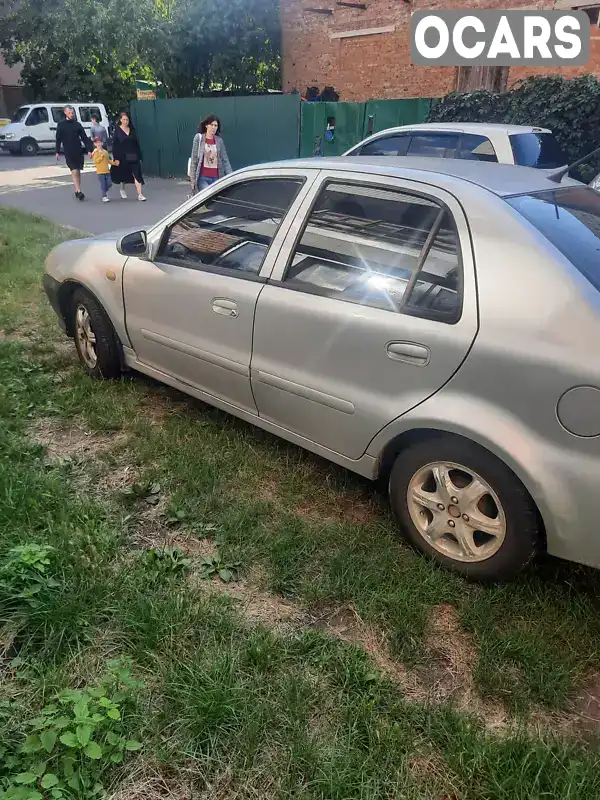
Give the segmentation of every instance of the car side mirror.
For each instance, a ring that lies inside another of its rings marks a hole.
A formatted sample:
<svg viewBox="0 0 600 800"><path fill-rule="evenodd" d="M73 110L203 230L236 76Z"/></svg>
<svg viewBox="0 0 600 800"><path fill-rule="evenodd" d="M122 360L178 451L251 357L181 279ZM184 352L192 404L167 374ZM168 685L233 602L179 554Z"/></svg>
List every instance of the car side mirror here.
<svg viewBox="0 0 600 800"><path fill-rule="evenodd" d="M148 248L147 235L145 231L137 231L132 233L127 234L120 239L117 245L118 252L122 255L130 257L138 257L142 258L148 254Z"/></svg>

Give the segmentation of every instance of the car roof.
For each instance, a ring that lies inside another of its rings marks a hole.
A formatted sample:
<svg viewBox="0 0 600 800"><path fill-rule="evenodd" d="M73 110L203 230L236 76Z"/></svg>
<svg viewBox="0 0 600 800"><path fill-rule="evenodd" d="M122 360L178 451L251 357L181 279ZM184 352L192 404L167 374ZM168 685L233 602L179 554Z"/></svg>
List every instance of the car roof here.
<svg viewBox="0 0 600 800"><path fill-rule="evenodd" d="M428 130L459 131L483 134L487 132L491 134L496 134L503 133L507 135L513 134L537 132L552 133L546 128L533 126L515 125L495 123L448 122L444 123L441 122L437 123L427 123L415 124L393 127L372 134L373 137L377 137L403 131L416 130Z"/></svg>
<svg viewBox="0 0 600 800"><path fill-rule="evenodd" d="M506 196L557 189L559 185L548 178L549 172L528 167L478 161L404 156L359 156L343 157L333 158L318 157L277 162L268 164L257 164L242 171L264 168L286 169L291 167L338 171L402 178L419 181L451 191L462 185L463 189L473 184L500 196ZM565 177L559 186L584 186L578 181Z"/></svg>

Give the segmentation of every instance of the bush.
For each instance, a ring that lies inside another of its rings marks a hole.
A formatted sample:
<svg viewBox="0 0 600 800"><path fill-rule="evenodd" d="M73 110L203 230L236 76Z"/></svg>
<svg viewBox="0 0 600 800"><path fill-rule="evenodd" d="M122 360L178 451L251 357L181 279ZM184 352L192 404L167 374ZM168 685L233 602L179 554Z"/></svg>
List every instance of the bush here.
<svg viewBox="0 0 600 800"><path fill-rule="evenodd" d="M428 121L433 122L457 121L464 122L490 122L539 126L552 130L571 163L591 152L600 145L600 83L591 75L568 80L558 76L528 78L515 84L511 90L501 94L495 94L485 91L466 93L453 93L432 103ZM589 179L600 171L600 159L596 158L580 172L583 178Z"/></svg>

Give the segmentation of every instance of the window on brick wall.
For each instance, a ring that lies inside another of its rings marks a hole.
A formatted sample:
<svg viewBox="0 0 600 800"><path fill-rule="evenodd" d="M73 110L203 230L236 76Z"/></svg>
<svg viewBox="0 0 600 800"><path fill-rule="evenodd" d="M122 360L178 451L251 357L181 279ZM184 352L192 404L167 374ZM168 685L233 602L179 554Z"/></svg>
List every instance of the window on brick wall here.
<svg viewBox="0 0 600 800"><path fill-rule="evenodd" d="M507 85L508 71L508 67L491 67L480 66L476 67L458 67L456 92L470 92L484 90L495 92L500 92L505 90Z"/></svg>

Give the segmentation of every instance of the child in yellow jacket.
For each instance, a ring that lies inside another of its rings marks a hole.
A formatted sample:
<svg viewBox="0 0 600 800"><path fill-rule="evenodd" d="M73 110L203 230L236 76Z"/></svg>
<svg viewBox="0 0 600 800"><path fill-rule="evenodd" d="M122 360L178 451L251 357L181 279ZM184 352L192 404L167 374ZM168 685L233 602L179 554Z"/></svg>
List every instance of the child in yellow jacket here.
<svg viewBox="0 0 600 800"><path fill-rule="evenodd" d="M113 161L110 157L108 151L104 149L102 141L99 137L95 137L94 142L95 148L92 153L91 157L96 169L100 184L102 195L102 202L107 203L111 201L108 196L108 192L112 185L110 173L110 166L114 165L118 166L120 161Z"/></svg>

